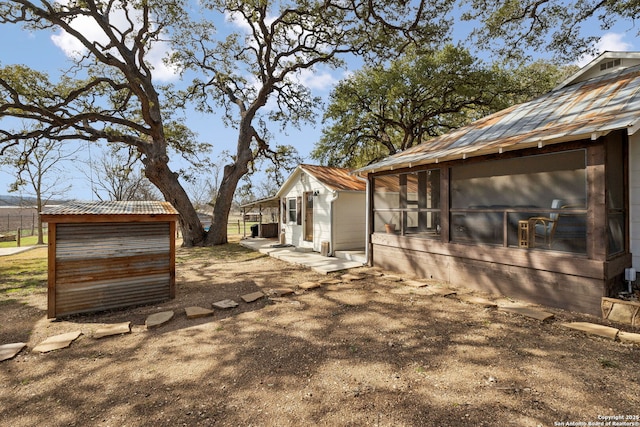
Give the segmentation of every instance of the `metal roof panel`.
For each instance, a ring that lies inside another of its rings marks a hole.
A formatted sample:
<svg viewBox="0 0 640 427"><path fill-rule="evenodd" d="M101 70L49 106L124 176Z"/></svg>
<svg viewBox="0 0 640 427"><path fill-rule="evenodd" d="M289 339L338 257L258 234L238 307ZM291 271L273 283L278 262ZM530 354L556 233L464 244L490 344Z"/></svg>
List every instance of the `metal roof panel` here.
<svg viewBox="0 0 640 427"><path fill-rule="evenodd" d="M74 201L61 205L46 207L42 213L44 215L178 215L177 211L169 202L155 201L103 201L91 202Z"/></svg>
<svg viewBox="0 0 640 427"><path fill-rule="evenodd" d="M557 89L529 102L510 107L478 120L468 125L442 135L356 171L360 173L401 168L416 165L486 154L492 150L513 150L533 146L540 141L545 145L601 135L617 129L627 129L633 133L640 124L640 65L629 68Z"/></svg>

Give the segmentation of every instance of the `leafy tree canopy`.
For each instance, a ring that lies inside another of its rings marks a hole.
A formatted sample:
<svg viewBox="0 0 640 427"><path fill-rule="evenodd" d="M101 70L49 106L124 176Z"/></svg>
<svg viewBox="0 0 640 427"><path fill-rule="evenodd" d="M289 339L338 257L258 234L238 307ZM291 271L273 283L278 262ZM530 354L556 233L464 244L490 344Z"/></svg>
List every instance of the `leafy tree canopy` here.
<svg viewBox="0 0 640 427"><path fill-rule="evenodd" d="M349 78L339 83L332 93L324 118L326 124L321 138L311 156L322 163L352 168L361 166L416 145L432 137L440 135L478 118L549 91L567 74L567 69L540 62L510 70L499 65L488 65L473 57L465 48L449 45L437 52L418 52L413 49L387 66L370 66L356 72Z"/></svg>
<svg viewBox="0 0 640 427"><path fill-rule="evenodd" d="M462 15L463 20L476 22L472 36L481 50L494 52L497 57L513 59L520 61L530 59L532 49L539 52L555 52L559 60L572 61L586 54L595 54L595 44L600 36L592 28L598 25L604 31L611 29L613 25L620 22L628 22L630 30L637 27L634 22L640 15L640 0L582 0L576 1L552 0L465 0L466 12ZM640 35L640 30L636 30L636 35ZM585 30L585 26L592 27Z"/></svg>

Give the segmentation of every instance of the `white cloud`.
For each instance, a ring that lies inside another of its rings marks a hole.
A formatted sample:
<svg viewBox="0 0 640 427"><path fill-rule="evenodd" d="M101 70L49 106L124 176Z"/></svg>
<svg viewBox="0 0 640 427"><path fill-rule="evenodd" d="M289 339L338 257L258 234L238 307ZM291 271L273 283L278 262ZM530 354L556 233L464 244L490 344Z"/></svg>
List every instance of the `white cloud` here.
<svg viewBox="0 0 640 427"><path fill-rule="evenodd" d="M170 81L178 78L178 71L176 67L168 67L164 64L162 59L171 51L170 46L165 42L155 42L145 58L154 70L153 75L155 80L164 81ZM75 59L79 59L82 55L86 53L86 49L82 43L76 38L65 31L61 29L50 37L53 43L63 51L68 58ZM72 28L82 34L85 38L91 42L96 42L104 45L108 43L108 38L97 23L90 17L83 16L75 19L71 22ZM128 28L129 24L122 10L116 10L111 13L110 19L111 23L117 27L123 29ZM112 53L116 55L115 49Z"/></svg>
<svg viewBox="0 0 640 427"><path fill-rule="evenodd" d="M328 91L332 89L339 80L333 75L327 72L317 71L307 69L303 69L297 79L299 83L313 91Z"/></svg>
<svg viewBox="0 0 640 427"><path fill-rule="evenodd" d="M596 49L599 54L605 51L628 51L634 49L633 44L623 40L626 34L620 33L612 33L605 33L596 45ZM577 61L577 65L584 66L594 59L597 55L592 56L584 56Z"/></svg>

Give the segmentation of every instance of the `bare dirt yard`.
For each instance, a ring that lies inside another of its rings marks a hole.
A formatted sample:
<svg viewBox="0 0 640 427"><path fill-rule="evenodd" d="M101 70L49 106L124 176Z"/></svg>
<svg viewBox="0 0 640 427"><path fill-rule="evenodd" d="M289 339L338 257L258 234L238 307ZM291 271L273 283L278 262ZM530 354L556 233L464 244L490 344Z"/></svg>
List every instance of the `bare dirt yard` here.
<svg viewBox="0 0 640 427"><path fill-rule="evenodd" d="M350 271L364 274L364 279L328 284L312 290L299 290L300 283L340 277L341 273L325 276L231 244L214 248L179 249L177 256L177 298L160 304L50 321L46 319L46 249L38 249L16 256L0 258L0 344L24 342L29 345L14 358L0 363L0 426L497 426L640 425L640 347L593 336L561 327L562 322L582 320L605 324L598 318L552 309L555 318L544 322L462 301L458 298L428 295L426 290L443 286L432 282L427 288L416 288L367 267ZM31 349L47 337L78 329L83 334L68 348L40 354ZM211 308L211 303L228 298L238 301L240 306L227 310L216 309L211 317L188 320L183 309L192 306ZM97 339L92 336L99 327L125 321L133 322L130 334ZM292 288L296 294L244 303L239 296L260 290L266 294L277 288ZM175 310L175 317L163 326L148 330L143 326L148 315L165 310ZM43 271L34 276L15 266L30 265ZM500 298L484 296L500 303L510 302L507 296ZM458 296L471 292L457 288Z"/></svg>

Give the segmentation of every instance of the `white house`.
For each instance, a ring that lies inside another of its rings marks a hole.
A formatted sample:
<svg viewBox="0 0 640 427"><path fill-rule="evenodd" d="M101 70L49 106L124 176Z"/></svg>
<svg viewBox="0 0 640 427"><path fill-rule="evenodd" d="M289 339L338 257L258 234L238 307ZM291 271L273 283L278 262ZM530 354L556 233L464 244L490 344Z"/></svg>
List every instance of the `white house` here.
<svg viewBox="0 0 640 427"><path fill-rule="evenodd" d="M308 165L299 165L276 194L281 206L281 241L287 244L333 255L335 251L350 250L364 250L366 237L366 181L351 175L349 169Z"/></svg>

